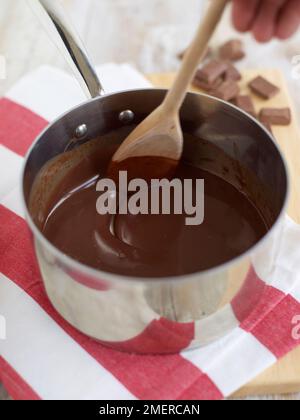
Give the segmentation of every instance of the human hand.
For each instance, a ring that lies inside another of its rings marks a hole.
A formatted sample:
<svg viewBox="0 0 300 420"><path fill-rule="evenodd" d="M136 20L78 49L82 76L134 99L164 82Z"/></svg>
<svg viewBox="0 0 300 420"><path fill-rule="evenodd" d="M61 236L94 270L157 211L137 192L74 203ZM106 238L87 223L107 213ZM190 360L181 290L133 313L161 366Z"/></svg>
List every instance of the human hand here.
<svg viewBox="0 0 300 420"><path fill-rule="evenodd" d="M300 0L233 0L233 22L236 29L242 32L251 31L258 42L268 42L274 37L284 40L292 36L297 30L300 24Z"/></svg>

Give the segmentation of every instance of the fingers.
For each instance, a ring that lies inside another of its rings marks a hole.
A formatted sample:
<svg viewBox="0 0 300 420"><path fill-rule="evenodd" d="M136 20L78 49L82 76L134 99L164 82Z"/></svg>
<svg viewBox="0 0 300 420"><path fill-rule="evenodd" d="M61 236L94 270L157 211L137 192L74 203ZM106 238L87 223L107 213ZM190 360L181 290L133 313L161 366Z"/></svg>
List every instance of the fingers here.
<svg viewBox="0 0 300 420"><path fill-rule="evenodd" d="M252 27L252 31L255 37L258 42L267 42L271 40L275 34L278 15L283 4L284 4L285 0L265 0L260 2L261 4L258 11Z"/></svg>
<svg viewBox="0 0 300 420"><path fill-rule="evenodd" d="M284 6L281 10L276 29L275 34L278 38L283 40L287 39L295 33L299 27L300 23L300 4L299 0L289 0Z"/></svg>
<svg viewBox="0 0 300 420"><path fill-rule="evenodd" d="M234 0L233 5L233 22L236 29L242 32L245 32L251 29L252 25L254 21L259 4L261 0Z"/></svg>
<svg viewBox="0 0 300 420"><path fill-rule="evenodd" d="M300 25L300 0L233 0L233 22L236 29L242 32L251 31L258 42L268 42L275 36L281 39L287 39L296 32Z"/></svg>

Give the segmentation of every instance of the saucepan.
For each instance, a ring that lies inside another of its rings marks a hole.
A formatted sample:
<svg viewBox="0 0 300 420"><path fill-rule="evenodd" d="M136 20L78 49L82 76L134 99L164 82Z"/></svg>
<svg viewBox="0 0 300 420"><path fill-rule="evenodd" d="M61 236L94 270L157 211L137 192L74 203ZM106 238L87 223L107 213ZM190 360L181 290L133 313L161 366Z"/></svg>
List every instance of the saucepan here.
<svg viewBox="0 0 300 420"><path fill-rule="evenodd" d="M39 218L47 195L57 180L62 178L86 151L94 138L102 138L104 143L112 131L137 124L160 104L167 91L160 89L133 90L110 94L105 94L83 47L74 31L62 14L55 0L34 0L46 20L64 53L86 89L93 98L66 113L48 126L35 141L26 157L23 175L23 195L27 221L31 231L35 250L46 292L55 309L76 329L103 344L122 351L149 354L167 354L206 345L231 332L249 315L263 294L268 282L268 275L274 266L274 258L279 247L289 190L289 179L286 163L271 134L254 118L230 104L203 94L189 93L182 108L181 119L185 134L201 139L213 145L213 154L202 149L201 144L196 141L184 149L184 159L218 174L218 155L235 163L229 171L232 183L240 182L241 170L256 179L257 187L251 193L254 199L260 202L260 209L269 221L270 229L260 241L245 253L226 263L208 270L178 277L150 278L129 277L94 269L70 258L50 243L43 234L39 225ZM262 262L265 275L258 279L257 273ZM194 244L201 251L202 244ZM237 164L240 169L237 177Z"/></svg>

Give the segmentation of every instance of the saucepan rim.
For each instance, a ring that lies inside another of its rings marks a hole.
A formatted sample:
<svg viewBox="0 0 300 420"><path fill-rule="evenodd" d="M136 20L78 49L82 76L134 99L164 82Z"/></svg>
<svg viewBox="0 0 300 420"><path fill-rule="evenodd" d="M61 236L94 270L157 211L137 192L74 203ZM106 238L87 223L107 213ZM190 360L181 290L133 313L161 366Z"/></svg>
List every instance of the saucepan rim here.
<svg viewBox="0 0 300 420"><path fill-rule="evenodd" d="M92 102L100 101L108 97L128 93L155 91L167 92L167 89L153 88L143 89L124 90L110 94L106 94L86 101L72 108L61 115L49 124L37 137L28 151L25 157L21 174L22 192L22 202L25 213L26 219L35 240L37 240L53 255L63 264L77 270L81 273L101 282L106 281L111 283L130 284L146 284L160 285L167 282L170 283L186 282L196 280L203 276L208 276L215 275L222 271L224 271L252 254L265 243L272 234L283 219L286 212L290 196L290 173L286 159L275 140L267 128L256 119L236 106L230 103L206 94L191 92L187 94L189 95L206 97L223 104L230 108L234 109L249 119L261 129L273 144L278 153L283 165L287 183L284 201L282 208L273 225L263 237L254 245L242 254L224 263L206 270L184 275L164 277L138 277L122 275L96 269L77 261L61 251L50 242L37 227L31 216L26 202L24 184L26 168L32 152L47 131L66 116Z"/></svg>

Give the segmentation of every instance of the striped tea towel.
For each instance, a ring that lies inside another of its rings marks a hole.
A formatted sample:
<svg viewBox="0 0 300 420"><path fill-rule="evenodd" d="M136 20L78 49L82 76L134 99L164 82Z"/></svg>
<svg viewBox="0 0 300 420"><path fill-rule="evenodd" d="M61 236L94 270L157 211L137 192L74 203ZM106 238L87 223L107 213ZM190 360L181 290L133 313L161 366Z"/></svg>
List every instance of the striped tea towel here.
<svg viewBox="0 0 300 420"><path fill-rule="evenodd" d="M20 173L24 155L35 138L48 123L62 113L85 99L73 78L58 70L47 67L43 67L25 77L0 100L0 336L0 379L14 399L93 399L97 400L144 399L223 399L236 391L297 346L300 342L300 228L290 220L286 220L280 253L277 257L275 270L266 274L262 260L249 275L249 280L259 282L263 279L269 283L264 296L240 327L221 340L205 348L164 356L129 355L105 348L77 331L64 321L52 307L45 294L34 255L20 200ZM130 88L149 87L149 83L130 66L109 64L99 69L106 92ZM245 308L235 305L234 314L238 320Z"/></svg>

